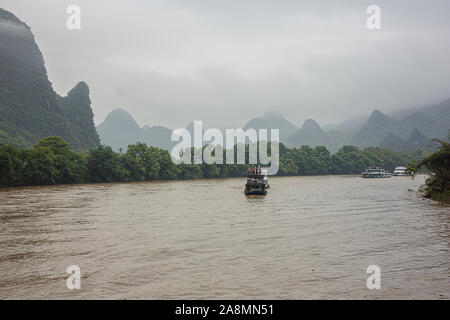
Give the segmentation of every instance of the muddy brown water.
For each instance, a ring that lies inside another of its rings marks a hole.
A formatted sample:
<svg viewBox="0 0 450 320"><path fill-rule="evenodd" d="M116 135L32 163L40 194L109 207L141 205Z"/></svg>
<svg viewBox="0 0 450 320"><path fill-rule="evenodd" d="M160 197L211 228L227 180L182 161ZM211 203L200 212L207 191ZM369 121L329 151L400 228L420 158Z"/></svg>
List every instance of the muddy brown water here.
<svg viewBox="0 0 450 320"><path fill-rule="evenodd" d="M357 176L316 176L312 177L270 177L271 189L266 197L247 197L243 195L244 179L205 180L78 185L6 189L0 190L0 298L7 299L92 299L244 299L344 299L395 299L399 298L450 299L450 252L450 208L417 197L416 191L424 181L425 176L418 176L414 181L406 177L394 177L390 179L363 179ZM69 290L66 286L66 267L77 264L81 270L81 290ZM381 271L381 290L368 290L366 284L368 265L378 265Z"/></svg>

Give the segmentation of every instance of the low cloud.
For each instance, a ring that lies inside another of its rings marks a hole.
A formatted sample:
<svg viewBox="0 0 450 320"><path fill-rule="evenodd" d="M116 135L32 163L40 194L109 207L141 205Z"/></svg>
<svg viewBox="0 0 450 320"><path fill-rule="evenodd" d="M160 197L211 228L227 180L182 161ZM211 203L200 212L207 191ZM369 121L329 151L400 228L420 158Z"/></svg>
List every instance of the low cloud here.
<svg viewBox="0 0 450 320"><path fill-rule="evenodd" d="M191 0L113 1L77 1L82 11L82 30L70 31L65 28L66 8L72 1L38 0L3 0L5 9L10 10L31 26L45 58L50 77L57 92L64 93L80 80L84 80L90 85L96 123L101 122L108 112L118 107L124 108L134 115L140 124L160 124L175 128L185 126L190 120L203 120L207 126L224 127L240 126L251 117L258 116L268 110L277 110L298 125L308 118L314 118L322 124L341 121L353 116L366 114L377 108L386 112L441 101L450 95L450 66L447 61L450 54L450 22L447 17L450 7L449 1L436 0L431 4L424 1L377 1L382 13L382 29L370 32L366 27L368 1L253 1L222 0L216 1Z"/></svg>

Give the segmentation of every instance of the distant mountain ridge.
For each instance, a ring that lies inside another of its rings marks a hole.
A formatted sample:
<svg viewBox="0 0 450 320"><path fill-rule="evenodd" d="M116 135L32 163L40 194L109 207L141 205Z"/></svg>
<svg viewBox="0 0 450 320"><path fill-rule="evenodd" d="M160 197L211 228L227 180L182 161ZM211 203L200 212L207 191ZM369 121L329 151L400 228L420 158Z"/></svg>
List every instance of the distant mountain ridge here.
<svg viewBox="0 0 450 320"><path fill-rule="evenodd" d="M406 140L410 139L411 134L414 132L416 136L420 135L422 140L425 135L429 140L433 138L446 138L450 125L450 103L446 105L441 105L441 108L437 114L434 106L430 107L429 111L415 112L402 119L397 120L382 113L378 110L374 111L366 122L350 141L351 144L361 147L374 146L378 146L386 137L388 133L392 133L401 139Z"/></svg>
<svg viewBox="0 0 450 320"><path fill-rule="evenodd" d="M76 150L86 150L98 146L100 142L112 146L115 150L126 149L128 145L140 141L159 148L170 149L172 143L170 139L172 130L162 126L145 126L141 128L130 114L124 110L118 109L111 112L97 128L98 135L94 124L88 85L81 81L63 97L57 94L49 81L42 54L29 27L13 14L0 8L0 143L9 144L19 147L31 147L42 138L54 135L62 137ZM300 128L277 112L270 111L259 117L251 118L242 129L279 129L281 142L291 147L312 146L326 146L330 151L334 152L344 145L354 145L360 147L378 146L395 149L423 149L431 138L447 138L450 126L450 98L434 105L398 111L387 115L376 108L368 118L364 117L353 118L336 125L327 125L325 130L313 119L306 120Z"/></svg>
<svg viewBox="0 0 450 320"><path fill-rule="evenodd" d="M333 153L337 151L343 144L344 146L344 141L348 140L348 135L346 132L336 129L328 131L324 131L315 120L311 119L307 119L304 123L301 129L296 132L287 138L283 143L290 147L300 147L304 145L313 146L311 147L320 146L324 146L328 149Z"/></svg>
<svg viewBox="0 0 450 320"><path fill-rule="evenodd" d="M110 146L113 150L118 151L122 150L124 153L127 149L128 145L138 142L146 143L149 146L153 146L164 149L169 150L171 143L170 139L171 139L172 130L162 126L145 126L141 128L130 113L121 108L118 108L109 113L103 122L96 127L102 144Z"/></svg>
<svg viewBox="0 0 450 320"><path fill-rule="evenodd" d="M43 56L36 43L30 28L13 14L0 8L0 142L19 147L31 147L42 138L55 135L63 138L76 150L93 148L99 145L99 138L95 130L88 86L84 83L80 83L68 93L67 97L60 97L54 91L48 78Z"/></svg>
<svg viewBox="0 0 450 320"><path fill-rule="evenodd" d="M397 151L404 150L427 150L430 139L435 138L446 138L450 127L450 120L448 116L450 112L449 105L445 103L430 107L432 112L425 109L421 112L416 112L409 114L403 119L394 119L375 108L365 122L357 126L357 120L350 120L347 125L337 126L342 129L323 130L315 120L307 119L300 129L278 113L268 112L261 117L252 118L244 125L243 129L280 129L280 141L288 147L300 147L305 144L312 147L319 146L325 146L333 153L338 151L343 145L354 145L361 148L370 147L381 147ZM117 109L110 113L102 124L97 127L103 144L111 145L116 151L120 148L125 150L128 145L139 141L168 150L172 144L170 140L172 129L159 126L150 127L146 126L140 128L131 115L123 110ZM192 136L194 122L190 122L186 127Z"/></svg>
<svg viewBox="0 0 450 320"><path fill-rule="evenodd" d="M311 119L307 119L303 124L301 128L289 136L285 142L289 145L290 144L299 146L307 144L310 145L310 144L325 145L328 138L326 134L315 120Z"/></svg>
<svg viewBox="0 0 450 320"><path fill-rule="evenodd" d="M395 151L410 150L425 150L429 149L429 143L430 139L427 137L416 128L411 133L408 139L404 140L397 136L391 132L388 133L384 139L380 142L379 146L384 149L397 150Z"/></svg>
<svg viewBox="0 0 450 320"><path fill-rule="evenodd" d="M360 129L355 134L350 141L350 144L361 147L377 146L386 135L386 134L390 132L393 126L394 126L395 120L387 116L377 109L375 109L372 113L368 119Z"/></svg>
<svg viewBox="0 0 450 320"><path fill-rule="evenodd" d="M97 126L97 130L100 136L102 144L108 145L117 151L121 149L125 152L128 145L138 142L143 142L150 146L154 146L169 150L175 143L171 142L172 129L161 126L146 126L140 127L129 113L123 109L118 109L112 110L101 124ZM288 135L297 130L297 127L277 113L273 112L267 112L261 117L251 119L242 129L246 130L250 128L259 129L268 129L268 136L271 128L280 128L280 136L285 139ZM190 133L193 139L193 120L185 127ZM207 128L203 127L203 133ZM225 140L225 134L223 131L223 136ZM205 145L208 142L204 141Z"/></svg>
<svg viewBox="0 0 450 320"><path fill-rule="evenodd" d="M289 137L285 142L288 146L297 147L304 145L317 146L322 145L334 152L344 145L354 145L361 148L370 147L368 146L377 147L389 148L393 150L427 150L430 139L435 138L446 138L448 134L450 126L450 99L448 99L439 104L421 108L420 110L408 113L403 113L404 117L396 119L387 115L376 108L371 114L364 123L358 124L361 118L348 121L333 127L342 129L336 129L328 131L314 129L315 134L305 128L301 129ZM317 122L314 127L318 126Z"/></svg>
<svg viewBox="0 0 450 320"><path fill-rule="evenodd" d="M245 130L252 128L256 130L263 129L268 129L268 136L270 133L270 129L280 129L279 135L280 141L284 141L293 133L298 130L298 127L293 124L278 113L271 111L265 113L262 117L257 117L252 119L245 124L243 128Z"/></svg>

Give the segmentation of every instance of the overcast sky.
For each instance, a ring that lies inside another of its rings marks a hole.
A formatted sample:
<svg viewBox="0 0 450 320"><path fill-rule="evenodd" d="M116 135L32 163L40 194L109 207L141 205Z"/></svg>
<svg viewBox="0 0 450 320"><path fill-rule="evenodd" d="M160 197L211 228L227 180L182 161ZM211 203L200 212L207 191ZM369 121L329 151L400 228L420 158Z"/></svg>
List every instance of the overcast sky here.
<svg viewBox="0 0 450 320"><path fill-rule="evenodd" d="M278 111L299 126L306 118L314 118L321 124L340 122L348 118L366 114L377 108L387 113L393 110L439 102L450 96L450 0L423 1L361 0L348 1L248 0L0 0L0 6L14 13L31 27L45 60L50 79L56 91L64 95L80 80L86 81L90 87L96 124L100 123L110 111L121 106L131 113L140 125L163 125L173 128L184 127L191 120L202 120L210 127L235 127L268 110ZM71 3L81 7L81 30L67 30L66 25L66 9ZM381 7L381 30L368 30L366 9L371 3Z"/></svg>

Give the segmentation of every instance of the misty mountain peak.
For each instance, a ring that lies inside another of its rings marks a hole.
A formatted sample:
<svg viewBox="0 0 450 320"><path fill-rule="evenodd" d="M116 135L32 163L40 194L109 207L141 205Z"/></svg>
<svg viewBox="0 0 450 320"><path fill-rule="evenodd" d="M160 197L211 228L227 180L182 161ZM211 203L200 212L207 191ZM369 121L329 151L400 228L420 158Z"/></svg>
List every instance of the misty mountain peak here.
<svg viewBox="0 0 450 320"><path fill-rule="evenodd" d="M172 130L162 126L151 126L147 125L141 128L137 123L131 114L122 108L117 108L108 114L104 121L96 128L98 132L102 143L111 147L118 152L119 150L126 151L128 146L137 142L142 142L147 144L147 146L153 146L169 150L171 146L171 136Z"/></svg>
<svg viewBox="0 0 450 320"><path fill-rule="evenodd" d="M53 135L62 137L76 150L84 150L95 147L100 143L94 126L92 110L90 106L89 91L83 90L88 93L83 96L73 94L79 89L83 91L82 86L73 91L70 96L61 97L53 90L52 85L48 78L42 53L39 48L29 27L12 13L0 8L0 112L2 119L0 123L0 140L14 145L25 146L34 145L39 139Z"/></svg>
<svg viewBox="0 0 450 320"><path fill-rule="evenodd" d="M247 122L243 129L246 130L250 128L257 129L255 130L262 129L279 129L280 139L283 143L289 136L298 130L298 128L280 114L274 111L268 111L261 117L256 117Z"/></svg>
<svg viewBox="0 0 450 320"><path fill-rule="evenodd" d="M140 128L135 120L132 115L122 108L116 108L107 115L105 119L99 126L100 127L107 125L128 127L133 129Z"/></svg>
<svg viewBox="0 0 450 320"><path fill-rule="evenodd" d="M316 133L314 132L320 133L324 132L323 131L317 122L313 119L308 119L303 123L302 130L303 130L307 132Z"/></svg>
<svg viewBox="0 0 450 320"><path fill-rule="evenodd" d="M79 117L78 112L81 112L88 116L82 123L86 122L91 118L93 118L93 113L91 107L91 102L89 94L89 89L88 85L84 82L80 81L77 85L68 92L66 97L58 97L59 102L61 109L63 109L71 119L75 119ZM93 125L93 120L88 122Z"/></svg>
<svg viewBox="0 0 450 320"><path fill-rule="evenodd" d="M395 121L394 119L381 112L380 110L376 109L371 113L371 114L365 124L363 125L362 129L388 131L392 129L391 127L394 125ZM373 131L372 134L376 134Z"/></svg>
<svg viewBox="0 0 450 320"><path fill-rule="evenodd" d="M419 144L422 145L427 145L429 141L429 138L422 133L418 128L414 128L409 137L408 141L417 145Z"/></svg>
<svg viewBox="0 0 450 320"><path fill-rule="evenodd" d="M79 111L80 107L81 108L88 112L93 118L93 113L91 109L91 105L90 94L88 85L84 82L80 81L77 85L68 92L67 95L66 99L73 101L75 100L79 102L77 105ZM75 113L73 116L77 117L76 116ZM65 106L68 107L70 106Z"/></svg>
<svg viewBox="0 0 450 320"><path fill-rule="evenodd" d="M116 116L129 117L134 119L130 113L123 108L120 107L115 109L108 114L108 116Z"/></svg>
<svg viewBox="0 0 450 320"><path fill-rule="evenodd" d="M85 96L83 97L89 96L89 88L85 81L81 81L77 83L75 87L70 90L67 95L70 96L74 95L81 96Z"/></svg>
<svg viewBox="0 0 450 320"><path fill-rule="evenodd" d="M382 112L378 109L375 109L371 114L369 117L368 121L380 121L378 120L387 121L391 119L391 118Z"/></svg>
<svg viewBox="0 0 450 320"><path fill-rule="evenodd" d="M27 25L16 16L12 13L3 9L0 6L0 20L7 21L14 24L20 25L28 29L30 29L28 25Z"/></svg>

